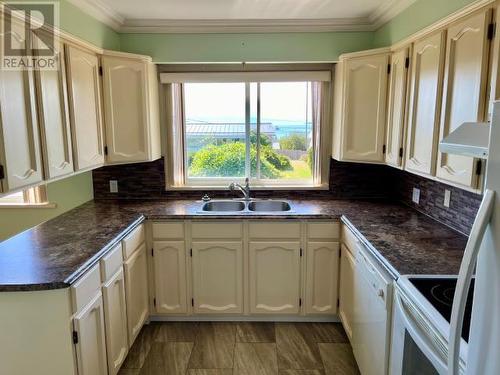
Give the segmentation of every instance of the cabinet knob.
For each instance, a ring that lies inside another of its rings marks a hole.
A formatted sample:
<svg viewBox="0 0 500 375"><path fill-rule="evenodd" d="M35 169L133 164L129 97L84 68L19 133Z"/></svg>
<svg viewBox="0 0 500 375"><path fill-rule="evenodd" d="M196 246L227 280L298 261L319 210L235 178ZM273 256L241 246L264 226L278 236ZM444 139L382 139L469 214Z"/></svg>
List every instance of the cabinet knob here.
<svg viewBox="0 0 500 375"><path fill-rule="evenodd" d="M384 297L384 291L381 289L379 289L377 295L382 298Z"/></svg>

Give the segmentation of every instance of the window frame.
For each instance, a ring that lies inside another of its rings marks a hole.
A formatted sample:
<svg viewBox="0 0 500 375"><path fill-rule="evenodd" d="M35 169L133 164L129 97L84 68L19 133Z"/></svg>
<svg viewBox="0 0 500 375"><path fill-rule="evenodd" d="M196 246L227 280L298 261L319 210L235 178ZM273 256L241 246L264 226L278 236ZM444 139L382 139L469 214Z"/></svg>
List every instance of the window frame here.
<svg viewBox="0 0 500 375"><path fill-rule="evenodd" d="M188 73L182 73L182 79L169 81L162 79L164 69L160 67L163 101L166 105L162 107L163 124L166 124L165 187L167 191L198 190L226 190L228 185L232 182L243 182L246 177L227 177L213 178L203 177L189 178L187 172L187 155L185 135L185 100L183 83L200 82L210 83L229 82L235 82L234 76L227 80L200 80L198 75L207 73L192 73L197 77L195 80L185 79L194 71L188 68ZM329 160L331 156L331 122L330 103L333 85L332 79L317 81L294 79L287 75L287 80L280 79L265 81L237 81L258 83L267 82L320 82L321 101L317 111L321 114L318 122L314 124L316 131L321 133L321 139L312 136L312 141L315 148L314 156L316 165L313 169L313 176L311 180L281 179L259 179L249 176L253 190L329 190ZM324 64L317 67L323 72L329 70L333 78L334 65L328 65L328 70ZM301 69L296 71L278 71L275 73L304 73L308 69ZM175 99L173 94L176 86L181 88ZM246 143L250 142L250 131L246 130ZM244 121L247 128L253 126L248 118ZM216 71L220 78L229 72ZM175 129L181 120L182 130ZM247 107L245 117L251 117ZM176 66L176 68L181 70L186 67ZM214 69L207 64L207 70ZM243 76L247 71L237 73ZM308 67L312 64L301 64ZM183 161L178 163L181 156ZM246 147L247 153L251 150ZM249 103L244 104L249 108ZM314 121L314 113L311 121ZM182 136L179 139L179 132Z"/></svg>

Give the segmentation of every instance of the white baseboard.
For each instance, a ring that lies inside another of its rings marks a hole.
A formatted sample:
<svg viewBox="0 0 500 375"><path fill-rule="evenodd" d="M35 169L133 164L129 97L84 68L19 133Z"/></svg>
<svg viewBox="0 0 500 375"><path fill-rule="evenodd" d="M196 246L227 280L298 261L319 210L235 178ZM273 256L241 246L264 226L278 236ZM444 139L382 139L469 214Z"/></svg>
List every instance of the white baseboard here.
<svg viewBox="0 0 500 375"><path fill-rule="evenodd" d="M338 315L318 316L302 316L290 315L278 316L272 315L254 316L229 315L185 316L152 315L149 320L152 322L206 322L212 321L221 322L219 321L236 322L240 321L243 322L251 321L260 322L333 322L337 323L340 322Z"/></svg>

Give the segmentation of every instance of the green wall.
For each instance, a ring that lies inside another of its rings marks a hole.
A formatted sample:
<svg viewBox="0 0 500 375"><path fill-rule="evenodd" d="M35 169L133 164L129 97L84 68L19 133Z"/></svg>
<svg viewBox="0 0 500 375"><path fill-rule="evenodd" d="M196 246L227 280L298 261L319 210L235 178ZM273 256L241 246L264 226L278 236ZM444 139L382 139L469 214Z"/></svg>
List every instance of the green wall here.
<svg viewBox="0 0 500 375"><path fill-rule="evenodd" d="M378 47L388 46L403 39L454 12L475 1L476 0L418 0L402 12L397 16L377 30L374 35L373 46Z"/></svg>
<svg viewBox="0 0 500 375"><path fill-rule="evenodd" d="M56 203L57 208L0 208L0 241L61 214L90 200L93 199L92 175L90 171L69 178L53 182L47 185L47 189L48 199L50 203Z"/></svg>
<svg viewBox="0 0 500 375"><path fill-rule="evenodd" d="M335 61L341 53L361 50L371 48L374 34L370 32L333 32L331 33L277 33L255 34L120 34L120 43L122 51L144 54L152 56L154 61L160 63L183 62L283 62L304 61Z"/></svg>

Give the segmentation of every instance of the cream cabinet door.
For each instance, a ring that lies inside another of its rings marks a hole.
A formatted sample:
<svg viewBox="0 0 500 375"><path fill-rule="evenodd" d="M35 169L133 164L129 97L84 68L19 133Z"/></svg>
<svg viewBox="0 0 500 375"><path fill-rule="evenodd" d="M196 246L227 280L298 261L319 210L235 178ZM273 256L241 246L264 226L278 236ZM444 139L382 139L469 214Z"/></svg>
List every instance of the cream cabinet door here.
<svg viewBox="0 0 500 375"><path fill-rule="evenodd" d="M300 242L249 242L249 254L250 258L249 269L249 275L250 309L251 313L265 313L294 314L299 313L300 307Z"/></svg>
<svg viewBox="0 0 500 375"><path fill-rule="evenodd" d="M339 265L339 242L308 242L306 252L306 299L305 308L307 314L337 314L338 287Z"/></svg>
<svg viewBox="0 0 500 375"><path fill-rule="evenodd" d="M150 143L149 124L147 63L139 60L110 56L102 56L103 76L104 110L106 130L106 144L108 152L106 158L108 163L140 162L149 160L148 144Z"/></svg>
<svg viewBox="0 0 500 375"><path fill-rule="evenodd" d="M444 96L439 139L442 139L465 122L485 121L487 83L489 56L488 26L491 21L491 10L484 10L453 25L448 29L447 36L446 60L444 86ZM438 152L436 176L440 179L472 188L478 187L478 177L475 169L477 164L473 158Z"/></svg>
<svg viewBox="0 0 500 375"><path fill-rule="evenodd" d="M243 313L243 248L241 242L192 242L192 249L193 296L193 305L194 313Z"/></svg>
<svg viewBox="0 0 500 375"><path fill-rule="evenodd" d="M78 375L107 375L107 367L105 337L105 332L103 314L103 302L101 292L95 298L74 317L74 327L78 340L76 344L76 355L78 371Z"/></svg>
<svg viewBox="0 0 500 375"><path fill-rule="evenodd" d="M156 312L163 314L183 314L187 313L186 274L186 253L184 241L155 241L153 244L153 254L155 289L155 298Z"/></svg>
<svg viewBox="0 0 500 375"><path fill-rule="evenodd" d="M438 128L441 105L442 81L444 57L445 32L439 32L414 43L412 61L411 97L410 101L406 153L405 170L425 175L434 175L436 158Z"/></svg>
<svg viewBox="0 0 500 375"><path fill-rule="evenodd" d="M34 84L32 72L25 70L8 70L1 68L0 73L0 168L3 168L3 177L0 175L0 191L6 192L10 190L18 189L41 182L43 178L39 133L37 122ZM29 49L29 39L25 39L23 26L13 21L11 31L2 37L11 39L12 48L19 49Z"/></svg>
<svg viewBox="0 0 500 375"><path fill-rule="evenodd" d="M35 71L35 77L38 105L38 115L41 136L45 176L46 179L50 179L64 176L74 171L73 165L71 135L67 102L66 78L63 46L61 44L57 58L57 70L39 70Z"/></svg>
<svg viewBox="0 0 500 375"><path fill-rule="evenodd" d="M74 162L77 170L82 170L91 169L100 166L104 163L104 154L103 137L100 90L99 67L99 61L97 56L93 53L84 51L72 46L66 46L66 62L70 117L72 132L72 140L74 152Z"/></svg>
<svg viewBox="0 0 500 375"><path fill-rule="evenodd" d="M388 107L386 137L386 151L385 160L386 164L393 166L398 168L402 166L404 147L403 149L406 120L407 89L409 61L409 48L405 48L395 52L391 56L391 72L389 78Z"/></svg>
<svg viewBox="0 0 500 375"><path fill-rule="evenodd" d="M124 263L126 300L128 328L129 347L131 347L145 322L148 318L148 295L147 272L147 257L145 244L142 244L139 249L135 251L129 259Z"/></svg>
<svg viewBox="0 0 500 375"><path fill-rule="evenodd" d="M344 84L344 102L343 106L344 116L342 127L342 160L350 161L379 162L384 162L384 140L386 116L386 100L389 58L389 54L383 54L349 59L345 61L344 68L345 79Z"/></svg>
<svg viewBox="0 0 500 375"><path fill-rule="evenodd" d="M350 340L352 340L353 333L352 328L354 310L355 276L355 269L356 265L354 257L343 244L341 248L340 273L339 302L338 313L344 328Z"/></svg>
<svg viewBox="0 0 500 375"><path fill-rule="evenodd" d="M128 350L127 317L126 311L125 286L123 269L120 267L119 271L104 284L102 289L104 304L104 311L108 369L109 375L116 375L126 357Z"/></svg>

